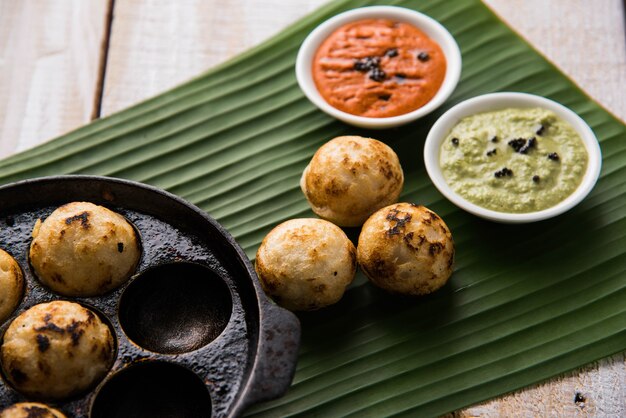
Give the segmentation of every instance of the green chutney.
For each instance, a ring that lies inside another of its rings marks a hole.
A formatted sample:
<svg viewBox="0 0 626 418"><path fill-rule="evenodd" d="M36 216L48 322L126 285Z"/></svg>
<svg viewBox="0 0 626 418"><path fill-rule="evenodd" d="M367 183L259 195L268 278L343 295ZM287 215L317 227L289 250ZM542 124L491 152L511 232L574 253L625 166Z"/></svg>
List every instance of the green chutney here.
<svg viewBox="0 0 626 418"><path fill-rule="evenodd" d="M560 118L554 112L541 108L510 108L468 116L459 121L442 143L440 151L440 165L446 182L457 193L474 204L496 211L510 213L525 213L539 211L556 205L574 192L582 181L588 165L588 154L580 136L571 125Z"/></svg>

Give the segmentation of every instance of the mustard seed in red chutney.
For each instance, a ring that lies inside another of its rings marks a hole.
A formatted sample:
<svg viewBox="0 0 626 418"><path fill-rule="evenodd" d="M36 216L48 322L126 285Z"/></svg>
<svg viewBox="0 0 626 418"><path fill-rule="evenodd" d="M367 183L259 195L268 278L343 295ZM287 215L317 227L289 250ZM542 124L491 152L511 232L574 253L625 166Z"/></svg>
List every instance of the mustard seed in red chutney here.
<svg viewBox="0 0 626 418"><path fill-rule="evenodd" d="M443 83L446 71L446 59L439 45L418 29L410 24L384 19L367 19L349 23L336 30L318 48L313 61L313 77L318 91L329 104L342 111L355 115L376 118L396 116L411 112L423 106L433 98Z"/></svg>

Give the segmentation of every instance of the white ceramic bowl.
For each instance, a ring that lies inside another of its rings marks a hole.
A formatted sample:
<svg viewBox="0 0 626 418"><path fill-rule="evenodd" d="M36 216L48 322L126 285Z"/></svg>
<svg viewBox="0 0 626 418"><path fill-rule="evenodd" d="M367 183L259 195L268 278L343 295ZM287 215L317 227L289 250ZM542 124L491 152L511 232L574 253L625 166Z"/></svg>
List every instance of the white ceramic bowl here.
<svg viewBox="0 0 626 418"><path fill-rule="evenodd" d="M457 43L449 32L439 23L433 19L421 13L405 8L389 6L372 6L351 10L337 15L326 21L313 30L301 45L296 62L296 75L299 85L309 100L324 112L346 123L363 128L380 129L399 126L423 117L437 108L448 98L457 85L461 71L461 55ZM312 74L313 58L320 44L338 28L350 22L371 18L377 18L390 19L411 24L419 29L440 45L447 61L447 68L443 84L437 93L430 101L420 108L408 113L398 116L382 118L375 118L352 115L335 108L325 101L317 89Z"/></svg>
<svg viewBox="0 0 626 418"><path fill-rule="evenodd" d="M483 95L466 100L453 107L440 117L432 127L427 137L424 149L424 158L427 171L434 184L443 195L457 206L473 214L493 221L505 223L524 223L542 220L556 216L570 209L582 201L589 193L596 183L599 176L602 162L601 151L596 137L588 125L573 111L558 103L543 97L524 93L503 92ZM586 172L578 188L568 197L554 206L544 210L527 213L506 213L487 209L470 202L455 192L447 183L442 173L439 161L441 143L460 119L474 114L508 108L528 108L530 107L541 107L552 111L559 117L568 123L579 133L588 154L589 158Z"/></svg>

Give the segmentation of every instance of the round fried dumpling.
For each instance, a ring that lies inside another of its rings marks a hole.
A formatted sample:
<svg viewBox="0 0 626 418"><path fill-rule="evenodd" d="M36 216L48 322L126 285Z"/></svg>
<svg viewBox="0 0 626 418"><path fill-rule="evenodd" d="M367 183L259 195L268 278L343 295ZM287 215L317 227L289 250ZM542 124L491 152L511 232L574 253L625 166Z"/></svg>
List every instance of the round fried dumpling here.
<svg viewBox="0 0 626 418"><path fill-rule="evenodd" d="M0 323L8 318L18 305L22 297L24 282L21 268L13 257L4 251L0 249Z"/></svg>
<svg viewBox="0 0 626 418"><path fill-rule="evenodd" d="M23 402L12 405L0 411L0 418L66 418L66 415L55 409L41 403L27 402Z"/></svg>
<svg viewBox="0 0 626 418"><path fill-rule="evenodd" d="M317 151L303 173L300 183L302 191L316 214L323 218L341 226L360 226L374 211L397 201L402 189L404 180L403 173L398 157L392 149L383 143L374 139L352 136L342 136L329 141Z"/></svg>
<svg viewBox="0 0 626 418"><path fill-rule="evenodd" d="M105 376L112 364L114 352L114 341L110 330L94 312L76 303L64 301L55 301L34 306L17 317L7 329L0 351L3 371L14 388L27 396L39 399L64 399L83 392L94 385Z"/></svg>
<svg viewBox="0 0 626 418"><path fill-rule="evenodd" d="M332 223L318 219L293 219L278 225L265 237L256 255L256 270L264 290L276 303L290 310L315 310L338 302L353 279L356 271L356 251L352 243L341 229Z"/></svg>
<svg viewBox="0 0 626 418"><path fill-rule="evenodd" d="M73 202L57 208L42 224L39 220L33 231L33 239L30 249L30 261L39 279L47 286L54 291L67 296L93 296L103 294L123 284L135 270L140 257L140 246L134 229L124 217L106 208L87 202Z"/></svg>
<svg viewBox="0 0 626 418"><path fill-rule="evenodd" d="M358 241L358 261L365 274L375 285L393 293L409 295L421 295L431 293L444 285L453 272L454 246L450 230L439 216L425 207L407 203L398 203L384 208L373 214L364 224Z"/></svg>

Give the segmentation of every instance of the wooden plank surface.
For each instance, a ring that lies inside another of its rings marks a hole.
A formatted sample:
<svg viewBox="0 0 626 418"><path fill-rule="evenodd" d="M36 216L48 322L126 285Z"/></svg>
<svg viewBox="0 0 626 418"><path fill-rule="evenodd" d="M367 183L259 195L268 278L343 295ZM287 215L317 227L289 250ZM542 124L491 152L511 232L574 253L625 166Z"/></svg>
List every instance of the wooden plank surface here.
<svg viewBox="0 0 626 418"><path fill-rule="evenodd" d="M4 157L65 133L90 121L94 110L94 102L96 98L101 56L101 46L106 30L106 14L109 0L65 0L54 2L39 0L25 0L21 1L1 0L0 5L0 157Z"/></svg>
<svg viewBox="0 0 626 418"><path fill-rule="evenodd" d="M56 2L0 0L0 156L47 140L88 121L97 102L101 59L100 48L106 29L106 0L60 0ZM284 1L280 0L189 0L178 2L159 0L116 0L101 107L103 115L110 114L176 85L262 41L325 2L321 0ZM626 52L622 0L485 0L501 17L572 78L594 98L619 117L626 121ZM566 416L626 417L626 355L622 353L543 384L457 412L454 416L509 417Z"/></svg>
<svg viewBox="0 0 626 418"><path fill-rule="evenodd" d="M105 78L102 115L108 115L172 87L261 42L322 4L326 0L302 0L296 1L256 0L218 1L190 0L182 2L174 2L167 0L137 1L131 0L116 0L107 72Z"/></svg>
<svg viewBox="0 0 626 418"><path fill-rule="evenodd" d="M554 63L593 98L622 120L626 122L626 45L624 0L483 0L488 6L548 59Z"/></svg>

